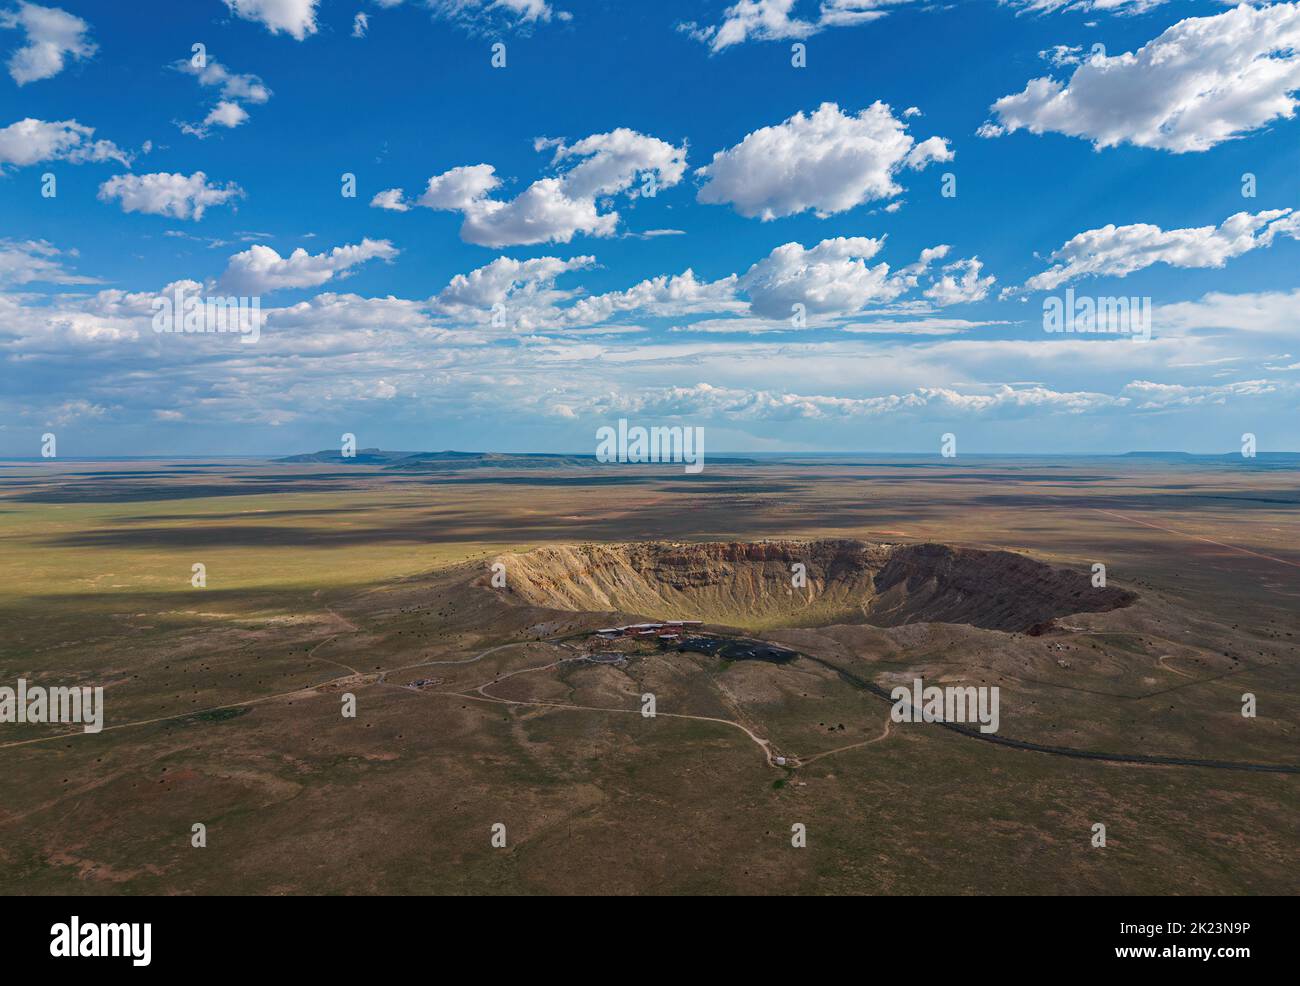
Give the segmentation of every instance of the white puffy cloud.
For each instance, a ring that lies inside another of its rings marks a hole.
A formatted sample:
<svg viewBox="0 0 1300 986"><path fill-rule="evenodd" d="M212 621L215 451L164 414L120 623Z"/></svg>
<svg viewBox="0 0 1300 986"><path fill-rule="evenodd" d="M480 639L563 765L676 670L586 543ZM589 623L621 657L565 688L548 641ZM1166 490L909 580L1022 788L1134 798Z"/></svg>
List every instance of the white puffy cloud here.
<svg viewBox="0 0 1300 986"><path fill-rule="evenodd" d="M239 103L223 100L217 103L205 118L202 124L196 127L188 124L181 124L182 131L202 138L207 136L211 126L220 126L226 128L235 128L248 120L249 115Z"/></svg>
<svg viewBox="0 0 1300 986"><path fill-rule="evenodd" d="M110 141L93 139L95 129L72 120L49 122L27 117L0 130L0 165L27 166L41 162L61 160L75 163L114 161L127 167L131 166L131 156Z"/></svg>
<svg viewBox="0 0 1300 986"><path fill-rule="evenodd" d="M837 237L805 249L801 244L792 242L775 248L768 257L754 264L740 282L749 295L754 313L766 318L790 318L795 305L803 305L807 314L855 312L871 302L892 300L903 290L890 281L888 263L868 266L867 262L883 247L883 241L864 237Z"/></svg>
<svg viewBox="0 0 1300 986"><path fill-rule="evenodd" d="M537 141L536 148L555 147L553 161L560 175L535 181L516 198L504 201L490 196L502 184L491 164L463 166L430 178L423 194L411 204L398 189L383 190L372 199L371 206L405 212L412 204L431 209L458 212L464 217L460 236L467 242L494 247L548 243L569 243L577 233L608 237L616 231L620 216L615 210L603 211L598 201L622 193L635 199L648 178L654 182L656 191L678 184L685 171L685 149L622 127L608 133L593 135L568 146L560 141Z"/></svg>
<svg viewBox="0 0 1300 986"><path fill-rule="evenodd" d="M124 212L140 212L182 219L200 220L208 207L223 204L244 194L241 188L233 182L223 186L208 183L205 172L198 171L188 176L178 173L157 173L138 175L120 175L109 179L99 187L98 197L103 201L119 200Z"/></svg>
<svg viewBox="0 0 1300 986"><path fill-rule="evenodd" d="M24 359L27 392L0 402L10 420L35 423L72 399L106 409L126 427L184 407L196 423L305 424L293 442L310 441L313 409L330 400L341 410L383 399L395 402L387 421L443 419L475 441L475 419L506 414L529 420L603 421L620 408L658 418L677 413L735 428L761 442L784 436L809 448L859 448L862 422L887 418L904 430L899 447L920 447L938 422L959 419L1034 427L1059 415L1090 414L1122 442L1132 431L1135 412L1188 429L1196 427L1195 407L1206 405L1214 416L1223 401L1254 414L1286 414L1300 389L1228 363L1252 338L1229 332L1192 337L1160 335L1144 346L1085 338L991 338L993 331L941 340L851 334L798 341L678 335L650 338L632 326L559 329L552 338L516 336L508 342L442 313L435 302L326 293L280 308L263 306L263 333L255 348L218 334L180 338L152 332L150 304L157 292L133 294L111 288L91 296L0 293L0 352ZM663 290L644 290L649 297L715 284L681 277L657 279ZM1278 354L1285 343L1256 336L1255 354Z"/></svg>
<svg viewBox="0 0 1300 986"><path fill-rule="evenodd" d="M1289 2L1258 6L1242 5L1216 15L1183 19L1137 50L1113 56L1097 55L1082 60L1065 83L1049 77L1032 79L1022 92L998 99L990 108L997 120L980 127L981 136L996 136L1024 128L1036 134L1055 132L1091 140L1098 149L1126 143L1178 153L1203 151L1256 130L1279 118L1292 119L1297 103L1294 95L1300 87L1300 4Z"/></svg>
<svg viewBox="0 0 1300 986"><path fill-rule="evenodd" d="M219 87L221 96L228 100L235 100L256 104L265 104L273 94L258 75L247 73L237 73L233 72L216 60L209 57L202 66L194 65L190 59L182 59L175 64L176 69L195 77L202 87Z"/></svg>
<svg viewBox="0 0 1300 986"><path fill-rule="evenodd" d="M959 260L932 274L930 268L950 251L946 245L926 249L915 262L893 270L888 263L867 264L883 248L883 240L860 238L827 239L807 249L798 243L785 243L751 266L744 275L730 274L714 280L700 279L693 270L647 278L627 288L587 296L581 289L558 289L554 283L560 275L597 266L594 257L513 259L504 256L467 274L458 275L431 302L436 312L481 326L492 320L513 331L569 333L580 326L602 326L612 332L611 321L629 314L639 318L676 319L713 315L729 317L680 324L671 331L759 334L796 327L790 321L794 305L801 304L808 320L798 328L828 327L840 318L873 313L866 306L891 302L919 287L924 276L932 281L927 301L916 300L914 310L927 314L938 306L982 299L995 279L982 276L979 259ZM926 325L893 326L890 331L939 330L938 320ZM903 312L893 307L886 314L897 315Z"/></svg>
<svg viewBox="0 0 1300 986"><path fill-rule="evenodd" d="M595 257L582 256L564 260L552 256L523 260L501 257L467 274L456 275L435 299L443 311L452 314L482 314L494 306L509 301L520 308L550 305L561 298L569 297L571 293L554 291L554 280L563 273L590 268L595 265Z"/></svg>
<svg viewBox="0 0 1300 986"><path fill-rule="evenodd" d="M451 211L464 211L472 208L475 202L484 198L502 182L495 176L495 170L491 165L482 164L475 166L461 166L429 179L426 189L417 204L432 209Z"/></svg>
<svg viewBox="0 0 1300 986"><path fill-rule="evenodd" d="M96 46L88 37L90 25L84 20L59 8L46 7L21 0L16 9L0 11L0 28L21 29L26 33L26 43L11 55L7 65L11 76L19 86L53 77L62 71L68 58L79 59L89 58L96 52Z"/></svg>
<svg viewBox="0 0 1300 986"><path fill-rule="evenodd" d="M663 275L643 280L630 288L579 299L565 313L569 321L579 323L598 323L624 312L635 312L657 317L675 317L699 313L744 312L747 306L736 295L739 279L734 273L714 281L700 280L690 268L677 275Z"/></svg>
<svg viewBox="0 0 1300 986"><path fill-rule="evenodd" d="M983 299L995 279L991 276L981 278L982 264L977 258L958 260L944 267L937 277L930 273L932 265L948 256L951 247L943 244L923 250L916 261L893 270L888 262L869 263L884 247L884 240L864 237L840 237L823 240L809 249L794 241L777 247L737 279L736 285L750 300L750 313L761 318L789 320L798 304L803 306L804 315L837 318L866 314L869 305L889 304L919 287L923 277L930 277L930 287L923 292L931 304L942 306ZM915 306L917 310L925 310L925 304Z"/></svg>
<svg viewBox="0 0 1300 986"><path fill-rule="evenodd" d="M177 123L183 132L204 139L214 125L229 129L238 127L250 118L243 104L265 104L273 93L258 76L250 73L234 73L214 59L208 58L203 66L195 66L191 60L181 60L174 65L179 70L196 77L202 87L219 87L221 97L200 124Z"/></svg>
<svg viewBox="0 0 1300 986"><path fill-rule="evenodd" d="M836 104L827 102L809 115L799 112L778 125L761 128L747 135L738 145L715 153L711 163L697 171L708 180L698 191L698 201L709 204L731 204L740 215L768 220L812 210L821 218L875 200L892 198L903 191L894 178L903 168L920 169L935 161L950 161L953 156L944 139L936 137L917 143L887 105L878 101L855 115L844 113Z"/></svg>
<svg viewBox="0 0 1300 986"><path fill-rule="evenodd" d="M243 19L263 23L273 35L282 31L299 41L317 32L316 13L319 0L225 0L226 5L232 13Z"/></svg>
<svg viewBox="0 0 1300 986"><path fill-rule="evenodd" d="M1159 263L1181 268L1220 268L1229 260L1255 249L1270 246L1278 234L1300 239L1300 215L1289 209L1263 211L1256 214L1242 212L1229 217L1220 225L1164 230L1152 224L1109 225L1077 234L1055 251L1049 258L1055 262L1051 268L1026 280L1023 290L1048 290L1085 276L1123 276Z"/></svg>
<svg viewBox="0 0 1300 986"><path fill-rule="evenodd" d="M316 287L339 275L347 274L352 268L372 259L391 260L400 252L387 240L376 241L366 238L359 244L337 247L326 253L312 255L300 247L284 258L270 246L257 244L231 257L226 270L218 282L220 290L239 295L254 296L282 289Z"/></svg>
<svg viewBox="0 0 1300 986"><path fill-rule="evenodd" d="M867 264L883 247L884 240L864 237L840 237L824 240L809 249L796 242L782 244L750 268L738 281L738 286L749 295L752 314L763 318L790 319L795 305L802 305L805 315L845 316L859 314L867 305L891 302L918 286L919 279L933 261L944 257L949 249L946 245L925 250L918 261L892 272L889 263ZM969 263L964 261L953 266L961 267Z"/></svg>
<svg viewBox="0 0 1300 986"><path fill-rule="evenodd" d="M976 257L957 261L944 267L941 275L923 292L924 296L943 306L979 301L986 297L996 280L993 276L981 277L982 262Z"/></svg>
<svg viewBox="0 0 1300 986"><path fill-rule="evenodd" d="M380 192L373 196L370 205L376 208L381 208L386 210L403 212L408 211L411 207L404 199L402 189L392 188Z"/></svg>
<svg viewBox="0 0 1300 986"><path fill-rule="evenodd" d="M368 31L369 23L368 15L364 12L359 12L354 15L353 27L351 36L358 39L366 37Z"/></svg>
<svg viewBox="0 0 1300 986"><path fill-rule="evenodd" d="M607 319L633 312L659 318L698 313L744 312L748 305L736 296L737 278L734 274L713 282L700 281L690 269L678 275L663 275L644 280L627 289L583 296L580 289L558 290L554 282L562 274L597 267L594 256L580 256L569 259L543 257L520 261L504 256L467 274L457 275L432 301L435 312L482 326L500 320L501 327L515 333L545 331L565 334L618 333L643 330L638 327L602 325Z"/></svg>
<svg viewBox="0 0 1300 986"><path fill-rule="evenodd" d="M683 23L678 27L695 39L704 42L714 53L749 40L768 40L801 39L814 35L827 28L857 25L884 17L887 7L909 3L913 0L821 0L816 6L810 1L798 5L801 16L795 13L796 0L739 0L724 11L722 23L715 25L700 25L694 22Z"/></svg>

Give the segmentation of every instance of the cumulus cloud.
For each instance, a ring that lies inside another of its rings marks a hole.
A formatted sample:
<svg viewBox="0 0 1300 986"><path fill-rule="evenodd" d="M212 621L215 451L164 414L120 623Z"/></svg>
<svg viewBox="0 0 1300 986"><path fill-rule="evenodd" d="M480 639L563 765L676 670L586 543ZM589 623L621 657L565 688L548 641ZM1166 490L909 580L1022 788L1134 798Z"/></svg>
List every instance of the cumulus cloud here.
<svg viewBox="0 0 1300 986"><path fill-rule="evenodd" d="M580 299L569 308L566 314L570 321L581 323L601 322L623 312L636 312L658 317L673 317L701 313L744 312L747 306L736 295L739 279L734 273L714 281L700 280L690 268L677 275L663 275L643 280L625 290L609 292Z"/></svg>
<svg viewBox="0 0 1300 986"><path fill-rule="evenodd" d="M181 122L177 124L183 132L203 139L207 137L214 126L229 128L238 127L250 118L244 104L265 104L273 93L258 76L250 73L235 73L214 59L209 58L201 66L188 59L178 61L174 66L178 70L194 76L201 86L219 88L220 98L210 110L204 120L198 124Z"/></svg>
<svg viewBox="0 0 1300 986"><path fill-rule="evenodd" d="M406 212L412 207L405 201L402 189L392 188L377 193L372 199L370 203L372 207L393 211Z"/></svg>
<svg viewBox="0 0 1300 986"><path fill-rule="evenodd" d="M1035 134L1055 132L1090 140L1099 149L1126 143L1178 153L1199 152L1254 131L1275 120L1294 117L1300 83L1300 4L1287 2L1254 7L1245 4L1213 16L1186 18L1137 50L1113 56L1096 54L1080 62L1066 82L1045 76L1031 80L1022 92L1000 98L990 108L996 119L979 128L982 136L997 136L1024 128Z"/></svg>
<svg viewBox="0 0 1300 986"><path fill-rule="evenodd" d="M941 274L922 294L941 306L980 301L986 297L996 280L993 276L981 277L982 262L976 257L957 261L944 267Z"/></svg>
<svg viewBox="0 0 1300 986"><path fill-rule="evenodd" d="M553 257L543 257L524 260L502 257L467 274L456 275L435 298L442 312L458 315L482 313L508 301L521 308L549 306L561 299L572 296L570 292L559 292L554 289L555 279L563 273L595 267L595 257L581 256L565 260Z"/></svg>
<svg viewBox="0 0 1300 986"><path fill-rule="evenodd" d="M225 0L226 5L234 15L246 20L259 22L265 25L272 34L284 32L300 42L318 30L316 19L318 0Z"/></svg>
<svg viewBox="0 0 1300 986"><path fill-rule="evenodd" d="M90 162L114 161L127 167L131 167L131 156L110 141L93 139L95 129L72 120L50 122L26 118L0 130L0 167L11 165L21 167L43 162L60 160L76 164Z"/></svg>
<svg viewBox="0 0 1300 986"><path fill-rule="evenodd" d="M864 237L841 237L824 241L809 249L794 241L775 248L770 255L752 266L741 281L749 295L754 313L767 318L789 318L796 305L803 305L808 314L853 312L868 304L897 297L902 289L890 283L888 263L869 266L867 262L883 247L883 241Z"/></svg>
<svg viewBox="0 0 1300 986"><path fill-rule="evenodd" d="M536 148L555 147L552 164L559 170L558 176L536 180L515 199L502 200L491 196L502 185L493 166L486 164L458 167L429 179L423 195L409 203L400 189L383 190L372 199L371 206L405 212L413 205L437 210L459 212L463 217L461 236L467 242L494 247L548 243L569 243L577 233L603 237L613 235L621 218L616 210L602 211L602 200L621 193L635 199L651 180L656 191L676 185L684 175L686 149L624 128L570 143L537 140Z"/></svg>
<svg viewBox="0 0 1300 986"><path fill-rule="evenodd" d="M202 124L198 126L187 124L180 125L183 132L204 138L209 134L211 127L216 126L231 129L237 127L248 120L249 115L240 104L231 101L221 100L216 104L205 118Z"/></svg>
<svg viewBox="0 0 1300 986"><path fill-rule="evenodd" d="M579 289L558 289L554 283L560 275L597 266L594 256L580 256L568 259L543 257L520 261L504 256L467 274L457 275L432 301L433 311L481 326L490 323L515 333L544 331L577 334L599 331L615 333L629 331L628 326L604 326L598 329L579 328L600 325L613 317L633 312L658 318L700 313L744 312L748 305L736 296L738 278L733 274L712 282L702 281L689 269L679 275L663 275L643 280L629 288L587 296Z"/></svg>
<svg viewBox="0 0 1300 986"><path fill-rule="evenodd" d="M856 114L845 114L836 104L827 102L809 115L799 112L778 125L761 128L747 135L739 144L716 153L710 164L697 170L708 182L698 190L698 201L709 204L731 204L740 215L768 220L811 210L822 218L870 201L892 198L904 190L894 179L904 168L919 170L933 162L950 160L954 157L945 140L936 136L917 143L887 105L879 101Z"/></svg>
<svg viewBox="0 0 1300 986"><path fill-rule="evenodd" d="M92 57L97 48L88 38L90 26L86 21L59 8L46 7L21 0L16 9L0 11L0 28L19 29L25 32L26 43L13 53L7 63L10 75L19 86L55 76L63 70L68 58L76 60Z"/></svg>
<svg viewBox="0 0 1300 986"><path fill-rule="evenodd" d="M157 292L132 294L113 289L88 297L81 291L60 295L0 293L0 350L23 357L27 377L43 386L0 403L13 420L29 420L70 399L85 399L131 422L152 418L154 408L202 407L195 424L309 422L313 408L328 400L343 410L367 401L393 399L397 416L443 420L471 435L474 420L505 413L535 420L552 414L570 422L627 408L657 419L676 412L728 422L764 424L746 433L766 439L783 435L816 447L860 448L860 422L890 418L916 448L939 422L960 417L1032 423L1058 415L1091 414L1121 437L1131 432L1132 413L1145 413L1192 426L1195 404L1239 403L1260 414L1285 414L1300 389L1249 373L1224 380L1223 359L1241 355L1242 336L1236 333L1159 339L1138 348L1105 340L1024 338L891 339L859 334L767 343L722 335L646 337L635 326L560 328L549 339L516 337L507 343L457 317L430 313L436 302L326 293L278 309L263 304L264 329L257 352L215 333L183 344L152 331L150 305ZM718 283L679 275L634 286L647 296L689 295ZM1281 340L1257 338L1256 354L1279 354ZM77 378L67 380L68 353L83 353ZM536 266L509 279L516 284L551 273ZM1086 389L1078 385L1081 367L1092 374ZM135 385L122 389L124 369Z"/></svg>
<svg viewBox="0 0 1300 986"><path fill-rule="evenodd" d="M139 212L167 216L180 219L200 220L208 207L224 204L244 194L240 187L232 182L223 186L209 183L204 172L198 171L188 176L178 173L160 173L114 176L99 187L98 197L103 201L119 200L124 212Z"/></svg>
<svg viewBox="0 0 1300 986"><path fill-rule="evenodd" d="M866 314L868 305L889 303L918 288L925 277L932 283L925 302L917 298L916 309L929 314L935 307L982 299L995 279L982 276L979 259L958 260L935 272L932 266L946 256L950 247L943 245L923 250L917 261L894 270L886 262L868 263L883 247L883 240L864 238L827 239L809 248L791 242L776 248L740 275L734 273L712 280L701 278L690 268L680 273L646 278L628 288L588 295L579 288L557 289L558 276L595 267L595 257L512 259L504 256L467 274L458 275L431 302L438 313L481 326L488 323L517 332L571 332L580 326L605 326L622 316L661 319L686 319L701 316L728 316L678 325L671 330L723 334L754 334L829 326L837 319ZM888 331L938 334L939 320L926 324L893 325ZM791 320L795 305L802 305L806 320L797 327Z"/></svg>
<svg viewBox="0 0 1300 986"><path fill-rule="evenodd" d="M202 87L219 87L221 98L254 104L265 104L273 94L258 75L247 73L235 73L216 60L209 57L202 66L196 65L189 59L182 59L175 64L176 69L187 74L194 76Z"/></svg>
<svg viewBox="0 0 1300 986"><path fill-rule="evenodd" d="M329 281L337 275L344 276L355 267L372 259L391 260L400 252L387 240L376 241L366 238L359 244L337 247L326 253L312 255L300 247L284 258L273 248L258 243L231 257L226 270L218 282L219 289L238 295L253 296L283 289L316 287Z"/></svg>
<svg viewBox="0 0 1300 986"><path fill-rule="evenodd" d="M724 10L722 23L715 25L703 25L693 22L682 23L679 28L693 38L707 44L714 53L749 40L763 41L807 38L828 28L859 25L886 16L885 8L905 4L912 0L821 0L816 6L811 2L797 4L795 0L740 0ZM795 13L796 5L804 16Z"/></svg>
<svg viewBox="0 0 1300 986"><path fill-rule="evenodd" d="M1054 266L1026 281L1023 290L1049 290L1067 282L1088 276L1123 276L1159 263L1181 268L1220 268L1229 260L1255 249L1270 246L1278 234L1300 239L1300 215L1289 209L1234 214L1219 225L1165 230L1151 224L1109 225L1077 234L1051 254Z"/></svg>
<svg viewBox="0 0 1300 986"><path fill-rule="evenodd" d="M949 251L947 245L926 250L917 262L892 272L889 263L868 264L883 246L884 240L862 237L839 237L825 240L810 248L791 242L777 247L766 257L752 266L738 281L739 287L749 295L752 313L763 318L790 319L795 305L802 305L806 315L850 315L860 313L867 305L891 302L917 286L919 278L933 260L941 258Z"/></svg>
<svg viewBox="0 0 1300 986"><path fill-rule="evenodd" d="M363 12L359 12L354 15L353 27L351 36L358 39L366 37L369 26L369 22L368 15Z"/></svg>

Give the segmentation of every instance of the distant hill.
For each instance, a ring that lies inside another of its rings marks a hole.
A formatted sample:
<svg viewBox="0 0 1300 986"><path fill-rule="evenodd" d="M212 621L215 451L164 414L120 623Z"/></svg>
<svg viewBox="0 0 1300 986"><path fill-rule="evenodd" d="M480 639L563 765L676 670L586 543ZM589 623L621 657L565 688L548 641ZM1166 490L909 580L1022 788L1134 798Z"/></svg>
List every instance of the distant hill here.
<svg viewBox="0 0 1300 986"><path fill-rule="evenodd" d="M1252 461L1243 458L1239 452L1234 452L1211 454L1199 454L1180 451L1131 451L1120 456L1126 458L1143 458L1170 461L1174 460L1181 461ZM1281 452L1259 451L1255 457L1255 461L1276 462L1300 462L1300 452Z"/></svg>
<svg viewBox="0 0 1300 986"><path fill-rule="evenodd" d="M344 457L339 450L325 450L277 458L272 461L280 463L325 463L339 465L356 464L379 465L392 470L434 472L486 468L517 469L593 468L602 465L593 455L546 453L518 453L470 452L450 450L431 452L388 451L375 448L358 449L354 457ZM753 464L757 460L735 457L711 457L706 455L705 463L724 464Z"/></svg>
<svg viewBox="0 0 1300 986"><path fill-rule="evenodd" d="M359 449L354 456L344 457L338 449L293 455L279 458L272 461L284 463L374 464L382 464L407 457L414 453L399 451L389 451L376 448Z"/></svg>
<svg viewBox="0 0 1300 986"><path fill-rule="evenodd" d="M448 450L447 451L412 453L389 463L386 468L407 471L437 471L482 468L509 468L516 469L541 468L590 467L598 464L594 455L588 456L542 453L534 454L518 453L465 452Z"/></svg>

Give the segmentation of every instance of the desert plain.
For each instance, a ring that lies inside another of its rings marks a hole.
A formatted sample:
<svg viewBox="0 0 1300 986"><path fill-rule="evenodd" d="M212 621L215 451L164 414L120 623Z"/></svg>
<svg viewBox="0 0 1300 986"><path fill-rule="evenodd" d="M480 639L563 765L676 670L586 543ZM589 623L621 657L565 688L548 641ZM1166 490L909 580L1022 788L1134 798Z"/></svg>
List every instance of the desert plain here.
<svg viewBox="0 0 1300 986"><path fill-rule="evenodd" d="M676 467L478 460L403 470L386 461L208 459L0 462L0 681L104 687L104 729L25 723L0 724L0 891L9 894L1292 894L1297 892L1300 641L1300 498L1296 462L1166 457L841 456L720 459L697 476ZM999 743L926 722L897 723L880 691L915 680L1000 689ZM776 645L798 655L782 662L684 650L656 639L596 642L596 629L666 619L700 621L707 635Z"/></svg>

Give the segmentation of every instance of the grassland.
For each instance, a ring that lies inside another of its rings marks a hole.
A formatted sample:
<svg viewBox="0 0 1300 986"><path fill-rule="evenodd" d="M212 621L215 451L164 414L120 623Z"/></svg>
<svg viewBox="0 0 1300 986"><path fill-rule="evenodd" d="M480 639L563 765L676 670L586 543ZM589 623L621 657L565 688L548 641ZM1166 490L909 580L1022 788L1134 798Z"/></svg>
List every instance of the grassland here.
<svg viewBox="0 0 1300 986"><path fill-rule="evenodd" d="M1295 765L1300 646L1299 509L1295 470L1115 460L962 459L953 461L856 459L713 466L698 478L631 467L405 475L371 466L242 462L0 463L0 680L105 686L107 728L97 736L36 725L0 725L0 891L7 893L746 893L1295 893L1300 828L1295 775L1087 762L993 747L925 725L886 727L888 706L815 663L724 662L698 654L653 654L619 666L549 665L571 654L559 639L602 624L602 616L506 604L481 582L493 557L549 545L656 540L702 541L837 537L1006 549L1074 568L1102 561L1115 584L1139 593L1140 606L1066 621L1075 630L1044 638L946 624L771 629L771 638L885 684L914 675L1001 686L1006 734L1058 746ZM810 764L781 772L740 728L737 723ZM651 691L662 710L701 718L640 717L639 696ZM1258 695L1258 718L1239 716L1242 692ZM808 825L808 848L790 847L792 823ZM1091 824L1107 824L1107 849L1090 846ZM341 694L357 695L358 718L340 716ZM207 825L207 848L190 846L193 823ZM507 848L490 846L491 824L507 827ZM192 564L206 565L207 588L190 586Z"/></svg>

